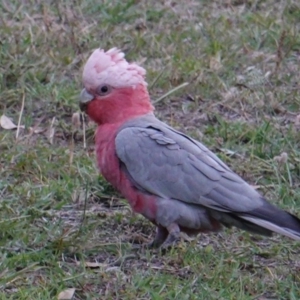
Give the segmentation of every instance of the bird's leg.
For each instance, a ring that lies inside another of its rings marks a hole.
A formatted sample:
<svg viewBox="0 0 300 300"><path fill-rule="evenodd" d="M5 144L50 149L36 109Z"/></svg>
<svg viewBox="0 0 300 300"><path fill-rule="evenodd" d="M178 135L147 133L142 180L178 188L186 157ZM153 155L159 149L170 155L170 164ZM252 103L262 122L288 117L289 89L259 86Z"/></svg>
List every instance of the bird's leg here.
<svg viewBox="0 0 300 300"><path fill-rule="evenodd" d="M158 248L164 243L167 238L169 234L168 230L166 228L159 225L158 225L156 229L156 234L154 240L148 244L147 245L148 248Z"/></svg>
<svg viewBox="0 0 300 300"><path fill-rule="evenodd" d="M156 228L156 234L154 239L152 242L140 245L135 245L134 244L133 249L139 249L144 248L148 249L153 248L158 248L164 243L167 238L169 234L168 230L160 225L159 224Z"/></svg>
<svg viewBox="0 0 300 300"><path fill-rule="evenodd" d="M180 230L179 226L175 223L172 223L166 228L160 225L157 226L156 230L156 234L154 240L150 243L132 247L138 249L143 248L149 248L147 249L154 248L158 248L167 249L177 244L180 239Z"/></svg>
<svg viewBox="0 0 300 300"><path fill-rule="evenodd" d="M166 249L171 247L175 245L179 242L180 238L180 229L177 223L172 223L168 226L167 227L168 235L164 242L163 241L162 248Z"/></svg>

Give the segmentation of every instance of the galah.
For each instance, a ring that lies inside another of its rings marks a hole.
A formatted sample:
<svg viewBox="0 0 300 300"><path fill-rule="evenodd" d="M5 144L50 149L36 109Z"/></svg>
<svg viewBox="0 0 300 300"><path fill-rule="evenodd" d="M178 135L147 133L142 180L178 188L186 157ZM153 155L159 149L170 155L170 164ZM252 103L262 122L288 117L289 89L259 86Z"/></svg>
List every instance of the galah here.
<svg viewBox="0 0 300 300"><path fill-rule="evenodd" d="M95 137L97 162L101 173L129 202L134 211L141 214L157 226L156 235L150 246L155 247L174 245L179 239L181 231L190 234L219 231L224 226L228 227L235 226L241 229L268 236L275 232L300 241L300 220L295 216L271 204L251 186L235 173L214 154L198 141L158 120L155 116L148 92L145 77L146 73L145 69L134 63L127 62L122 52L115 47L107 51L96 49L87 60L83 70L83 88L80 98L80 107L98 126Z"/></svg>

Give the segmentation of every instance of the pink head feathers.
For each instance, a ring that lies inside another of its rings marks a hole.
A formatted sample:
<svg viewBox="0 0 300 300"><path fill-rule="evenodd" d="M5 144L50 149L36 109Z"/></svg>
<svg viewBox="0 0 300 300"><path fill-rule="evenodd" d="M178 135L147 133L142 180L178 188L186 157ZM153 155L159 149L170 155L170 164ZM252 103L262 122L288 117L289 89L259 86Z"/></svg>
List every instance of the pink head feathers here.
<svg viewBox="0 0 300 300"><path fill-rule="evenodd" d="M124 57L126 55L117 48L113 48L105 52L103 49L96 49L91 55L85 65L83 71L83 82L86 88L89 89L95 88L101 84L105 84L104 83L116 88L129 87L134 87L138 85L142 85L147 86L145 79L146 72L144 68L141 67L134 63L128 63Z"/></svg>

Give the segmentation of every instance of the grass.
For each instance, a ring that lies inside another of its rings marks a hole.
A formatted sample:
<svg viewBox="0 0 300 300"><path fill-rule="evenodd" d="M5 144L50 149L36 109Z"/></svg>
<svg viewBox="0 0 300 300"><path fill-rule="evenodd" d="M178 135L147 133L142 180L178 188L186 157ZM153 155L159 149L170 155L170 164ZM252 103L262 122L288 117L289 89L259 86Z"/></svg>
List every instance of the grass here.
<svg viewBox="0 0 300 300"><path fill-rule="evenodd" d="M100 46L106 49L116 46L125 50L128 59L140 62L147 70L150 92L154 101L183 83L189 82L188 86L179 90L158 102L156 111L159 118L201 140L236 171L253 185L273 203L300 216L300 138L299 47L300 43L299 24L300 7L297 1L243 1L120 1L25 1L1 1L0 98L0 115L4 114L25 126L16 137L16 131L0 129L0 299L56 299L61 291L75 287L74 299L300 299L300 244L276 235L270 239L231 229L218 234L203 235L182 242L179 247L164 254L154 251L135 251L130 244L146 242L153 238L154 227L141 217L132 214L127 204L98 174L93 153L93 124L87 124L87 148L83 143L83 132L72 115L78 112L78 98L81 88L81 69L92 49Z"/></svg>

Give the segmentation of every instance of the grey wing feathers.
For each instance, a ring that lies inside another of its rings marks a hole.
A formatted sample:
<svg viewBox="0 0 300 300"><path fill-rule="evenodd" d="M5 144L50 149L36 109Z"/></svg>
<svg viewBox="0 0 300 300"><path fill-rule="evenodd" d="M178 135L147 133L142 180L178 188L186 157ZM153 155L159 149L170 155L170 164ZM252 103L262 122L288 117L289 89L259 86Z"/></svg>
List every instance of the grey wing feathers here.
<svg viewBox="0 0 300 300"><path fill-rule="evenodd" d="M215 155L199 142L173 129L150 114L127 122L119 131L115 141L117 155L122 163L124 169L136 187L145 192L153 194L163 198L174 199L191 204L201 205L211 211L215 218L227 225L233 224L248 230L268 234L272 231L282 233L295 239L300 239L300 220L296 217L275 207L269 203L255 190L236 174Z"/></svg>
<svg viewBox="0 0 300 300"><path fill-rule="evenodd" d="M120 130L116 138L116 151L119 158L126 166L126 168L132 179L147 191L158 196L176 199L184 202L198 204L222 211L232 211L241 212L258 207L262 204L257 192L253 189L237 175L231 171L228 167L203 145L191 139L184 135L172 130L163 123L157 121L158 124L151 124L147 127L128 125Z"/></svg>

